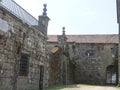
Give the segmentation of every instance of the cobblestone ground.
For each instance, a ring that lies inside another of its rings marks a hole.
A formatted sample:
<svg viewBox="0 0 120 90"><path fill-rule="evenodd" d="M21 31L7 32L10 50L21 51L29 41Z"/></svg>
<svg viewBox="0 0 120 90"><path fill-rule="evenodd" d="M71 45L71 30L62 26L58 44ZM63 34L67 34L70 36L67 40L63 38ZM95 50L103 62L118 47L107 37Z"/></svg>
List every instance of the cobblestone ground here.
<svg viewBox="0 0 120 90"><path fill-rule="evenodd" d="M109 86L97 86L83 85L71 85L67 86L64 86L52 87L44 90L120 90L120 88L113 87Z"/></svg>

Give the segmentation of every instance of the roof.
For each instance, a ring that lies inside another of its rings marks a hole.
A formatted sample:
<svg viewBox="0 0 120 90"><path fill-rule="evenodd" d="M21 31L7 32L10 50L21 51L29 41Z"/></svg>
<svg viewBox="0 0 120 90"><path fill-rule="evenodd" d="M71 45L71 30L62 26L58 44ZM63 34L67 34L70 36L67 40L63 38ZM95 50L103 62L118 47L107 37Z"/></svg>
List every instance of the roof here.
<svg viewBox="0 0 120 90"><path fill-rule="evenodd" d="M118 39L118 34L100 34L96 35L67 35L65 36L69 39L66 41L70 42L83 43L116 43L117 44L119 40ZM48 35L48 40L46 41L51 42L57 42L57 35Z"/></svg>
<svg viewBox="0 0 120 90"><path fill-rule="evenodd" d="M2 0L2 2L0 2L0 7L3 7L4 8L14 15L18 18L22 20L22 21L27 23L29 25L38 25L38 20L35 18L25 10L19 5L14 1L12 0Z"/></svg>

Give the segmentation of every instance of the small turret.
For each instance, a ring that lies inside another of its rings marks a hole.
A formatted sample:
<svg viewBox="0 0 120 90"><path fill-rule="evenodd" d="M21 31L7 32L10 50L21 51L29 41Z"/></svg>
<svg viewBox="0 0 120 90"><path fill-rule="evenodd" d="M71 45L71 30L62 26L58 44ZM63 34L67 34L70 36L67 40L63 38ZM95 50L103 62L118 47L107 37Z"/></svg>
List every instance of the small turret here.
<svg viewBox="0 0 120 90"><path fill-rule="evenodd" d="M43 14L40 16L39 17L39 24L38 24L40 28L42 28L43 31L42 31L46 36L47 34L48 23L50 19L47 15L47 7L46 9L47 5L47 4L42 5L44 6L43 10ZM41 25L42 23L42 27Z"/></svg>
<svg viewBox="0 0 120 90"><path fill-rule="evenodd" d="M57 36L59 45L62 47L63 51L66 49L67 45L67 38L65 32L65 27L61 28L63 29L63 31L62 35L59 35Z"/></svg>

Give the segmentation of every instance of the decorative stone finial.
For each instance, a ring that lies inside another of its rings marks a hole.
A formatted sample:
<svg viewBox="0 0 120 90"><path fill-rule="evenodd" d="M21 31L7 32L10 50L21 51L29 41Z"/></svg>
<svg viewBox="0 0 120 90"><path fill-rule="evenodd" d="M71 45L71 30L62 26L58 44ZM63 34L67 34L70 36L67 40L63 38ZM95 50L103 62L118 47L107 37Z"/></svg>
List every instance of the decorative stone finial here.
<svg viewBox="0 0 120 90"><path fill-rule="evenodd" d="M65 35L65 27L61 28L63 29L63 35Z"/></svg>
<svg viewBox="0 0 120 90"><path fill-rule="evenodd" d="M43 11L43 16L47 16L47 12L46 14L47 9L47 7L46 9L47 4L42 5L44 6Z"/></svg>

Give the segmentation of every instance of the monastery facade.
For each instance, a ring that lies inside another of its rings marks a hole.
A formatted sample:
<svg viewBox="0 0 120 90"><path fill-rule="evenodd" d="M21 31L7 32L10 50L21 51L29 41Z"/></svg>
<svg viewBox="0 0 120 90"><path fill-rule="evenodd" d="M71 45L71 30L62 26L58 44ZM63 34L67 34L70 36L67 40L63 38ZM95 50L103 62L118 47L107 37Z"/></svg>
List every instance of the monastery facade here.
<svg viewBox="0 0 120 90"><path fill-rule="evenodd" d="M4 0L0 2L0 90L44 90L45 87L55 85L59 85L64 84L64 85L81 83L82 84L106 85L115 85L119 84L119 76L120 76L118 72L120 71L118 66L119 60L119 37L117 34L105 35L66 35L64 26L62 35L47 35L47 31L49 19L46 12L46 4L44 4L43 13L42 15L38 16L38 20L35 18L20 6L16 2L12 0Z"/></svg>

